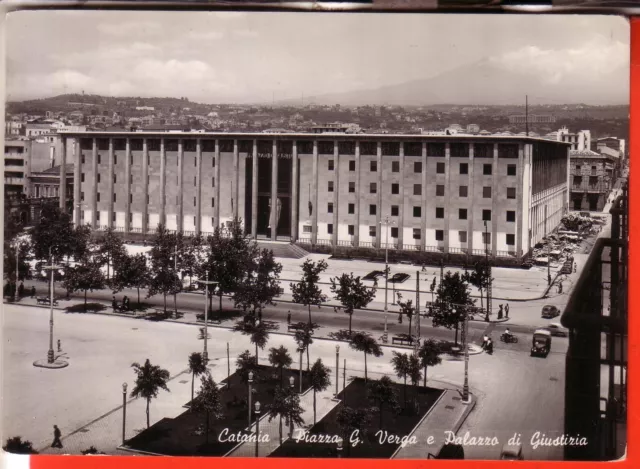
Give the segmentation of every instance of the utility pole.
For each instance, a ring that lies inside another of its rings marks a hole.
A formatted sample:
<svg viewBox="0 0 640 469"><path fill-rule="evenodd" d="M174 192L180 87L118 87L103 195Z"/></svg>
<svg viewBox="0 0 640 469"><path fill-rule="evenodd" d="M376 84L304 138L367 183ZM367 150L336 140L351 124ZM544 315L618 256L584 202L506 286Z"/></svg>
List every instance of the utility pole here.
<svg viewBox="0 0 640 469"><path fill-rule="evenodd" d="M528 117L528 95L526 95L525 100L525 123L526 135L528 138L529 134Z"/></svg>
<svg viewBox="0 0 640 469"><path fill-rule="evenodd" d="M417 314L415 322L416 326L416 336L419 340L421 331L420 330L420 308L421 310L420 303L420 271L416 271L416 312Z"/></svg>
<svg viewBox="0 0 640 469"><path fill-rule="evenodd" d="M491 303L492 292L491 267L489 257L489 244L488 227L486 219L484 222L485 230L485 254L487 270L486 269L487 277L487 284L486 288L487 300L487 311L486 320L489 321L489 317L491 313L492 307L492 301Z"/></svg>

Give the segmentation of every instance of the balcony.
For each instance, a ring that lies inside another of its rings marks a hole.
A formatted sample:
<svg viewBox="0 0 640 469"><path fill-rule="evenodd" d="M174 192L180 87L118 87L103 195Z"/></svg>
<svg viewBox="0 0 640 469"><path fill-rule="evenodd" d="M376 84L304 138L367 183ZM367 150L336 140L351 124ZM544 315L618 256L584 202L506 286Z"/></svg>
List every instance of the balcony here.
<svg viewBox="0 0 640 469"><path fill-rule="evenodd" d="M25 184L25 180L24 178L12 177L4 177L4 181L5 185L23 185Z"/></svg>

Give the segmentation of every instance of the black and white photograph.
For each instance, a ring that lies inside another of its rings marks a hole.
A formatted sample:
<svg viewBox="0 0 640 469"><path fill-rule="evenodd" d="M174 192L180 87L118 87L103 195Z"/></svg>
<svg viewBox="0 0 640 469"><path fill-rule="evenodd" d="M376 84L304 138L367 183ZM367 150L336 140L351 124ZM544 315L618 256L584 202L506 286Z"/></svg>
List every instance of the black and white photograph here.
<svg viewBox="0 0 640 469"><path fill-rule="evenodd" d="M627 326L630 25L620 16L333 13L44 10L11 12L5 20L4 214L2 348L2 449L15 454L309 458L607 461L625 458L627 443Z"/></svg>

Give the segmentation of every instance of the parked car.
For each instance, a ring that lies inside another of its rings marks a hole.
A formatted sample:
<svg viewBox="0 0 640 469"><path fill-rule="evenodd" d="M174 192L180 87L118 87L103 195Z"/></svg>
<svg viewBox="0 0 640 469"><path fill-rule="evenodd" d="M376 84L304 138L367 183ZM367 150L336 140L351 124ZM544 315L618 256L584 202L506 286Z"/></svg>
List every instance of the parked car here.
<svg viewBox="0 0 640 469"><path fill-rule="evenodd" d="M551 305L545 305L544 307L543 305L541 316L546 319L551 319L557 317L560 313L559 309L555 306Z"/></svg>
<svg viewBox="0 0 640 469"><path fill-rule="evenodd" d="M558 323L552 323L544 327L544 329L549 331L553 337L554 336L567 337L568 335L568 330Z"/></svg>

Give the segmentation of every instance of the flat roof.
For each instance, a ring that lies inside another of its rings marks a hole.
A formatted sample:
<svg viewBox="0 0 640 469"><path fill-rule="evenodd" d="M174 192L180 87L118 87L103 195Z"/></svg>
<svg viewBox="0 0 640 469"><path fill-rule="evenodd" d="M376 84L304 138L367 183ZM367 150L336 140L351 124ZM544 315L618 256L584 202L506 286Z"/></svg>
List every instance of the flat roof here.
<svg viewBox="0 0 640 469"><path fill-rule="evenodd" d="M60 135L79 137L114 137L114 134L120 134L124 137L136 138L149 137L167 137L174 139L179 137L218 138L228 138L266 140L275 138L280 139L298 139L303 140L307 139L346 140L368 140L372 139L393 141L398 140L430 140L434 141L455 140L466 140L471 141L486 140L539 142L569 146L571 143L556 141L538 137L515 135L436 135L414 134L368 134L364 133L350 134L333 134L288 132L278 133L250 132L219 132L189 131L177 132L155 131L129 131L123 130L122 132L106 131L60 131Z"/></svg>

